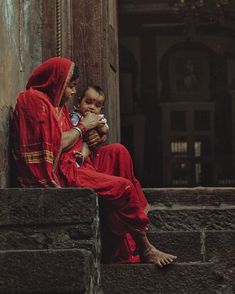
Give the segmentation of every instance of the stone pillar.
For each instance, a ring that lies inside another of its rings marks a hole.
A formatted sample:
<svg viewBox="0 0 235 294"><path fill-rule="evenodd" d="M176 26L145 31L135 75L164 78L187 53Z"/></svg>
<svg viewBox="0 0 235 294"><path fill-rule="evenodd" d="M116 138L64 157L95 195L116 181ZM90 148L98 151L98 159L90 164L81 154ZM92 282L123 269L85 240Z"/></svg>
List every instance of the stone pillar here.
<svg viewBox="0 0 235 294"><path fill-rule="evenodd" d="M231 96L231 98L232 104L231 102L232 108L232 151L233 149L232 153L233 167L233 176L235 179L235 90L231 90L230 92Z"/></svg>
<svg viewBox="0 0 235 294"><path fill-rule="evenodd" d="M80 87L83 88L90 84L96 84L101 86L104 90L107 98L105 106L105 113L108 119L110 128L109 137L109 142L116 142L120 140L119 114L118 59L117 28L117 14L116 12L117 0L100 0L80 1L72 0L73 22L73 47L74 59L81 69L81 83Z"/></svg>

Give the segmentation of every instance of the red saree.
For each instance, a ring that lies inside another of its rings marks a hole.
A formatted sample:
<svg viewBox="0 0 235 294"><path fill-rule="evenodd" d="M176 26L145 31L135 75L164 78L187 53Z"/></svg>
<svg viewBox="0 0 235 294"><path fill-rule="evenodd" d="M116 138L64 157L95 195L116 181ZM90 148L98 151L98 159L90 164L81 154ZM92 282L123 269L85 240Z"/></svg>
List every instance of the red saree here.
<svg viewBox="0 0 235 294"><path fill-rule="evenodd" d="M60 159L58 166L59 176L62 186L88 187L93 189L98 193L100 197L103 226L106 230L104 238L108 240L104 243L107 245L111 240L110 248L105 248L106 261L111 262L139 262L139 256L135 255L135 243L129 234L130 228L134 230L146 231L146 226L148 223L148 218L144 210L147 212L148 204L138 181L134 176L132 160L126 148L120 144L109 144L98 149L92 156L88 158L79 169L76 165L76 159L73 155L74 151L81 151L82 140L80 140L67 151L62 153ZM67 110L64 108L60 119L63 132L69 130L72 126ZM106 251L110 251L108 255Z"/></svg>
<svg viewBox="0 0 235 294"><path fill-rule="evenodd" d="M19 94L13 116L11 135L13 154L16 164L19 185L23 187L56 187L61 186L56 176L56 166L60 155L61 139L62 134L58 119L56 106L60 104L62 94L73 72L74 65L69 59L55 57L48 60L35 69L28 82L25 91Z"/></svg>
<svg viewBox="0 0 235 294"><path fill-rule="evenodd" d="M73 152L81 150L82 140L78 140L70 149L61 153L61 142L62 132L69 130L72 126L68 113L64 106L58 113L58 107L61 101L61 97L73 71L73 62L64 58L52 58L40 65L33 73L28 82L26 90L19 95L13 117L12 134L13 153L18 170L18 179L20 186L27 187L86 187L93 188L99 195L101 202L104 227L104 237L110 246L104 247L107 262L139 262L139 257L135 253L135 244L129 233L132 230L145 231L149 220L144 211L147 207L147 203L139 183L134 176L131 158L126 149L120 144L113 144L99 148L94 155L86 160L82 167L78 167Z"/></svg>

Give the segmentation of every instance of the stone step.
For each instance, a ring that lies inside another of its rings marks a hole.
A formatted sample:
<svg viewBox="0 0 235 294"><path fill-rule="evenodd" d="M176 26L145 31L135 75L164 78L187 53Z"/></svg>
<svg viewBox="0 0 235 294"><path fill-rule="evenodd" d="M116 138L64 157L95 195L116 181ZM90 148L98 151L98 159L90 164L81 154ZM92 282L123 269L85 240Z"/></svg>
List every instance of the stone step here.
<svg viewBox="0 0 235 294"><path fill-rule="evenodd" d="M0 201L1 205L0 218L0 226L5 226L18 225L27 226L40 224L44 225L63 224L71 224L75 223L79 224L83 224L92 230L92 225L95 220L93 215L97 215L98 207L98 203L96 195L93 190L89 189L76 188L54 189L29 188L25 189L8 188L10 189L0 189Z"/></svg>
<svg viewBox="0 0 235 294"><path fill-rule="evenodd" d="M205 230L222 231L235 230L235 205L223 205L219 207L199 206L184 206L175 204L171 207L152 206L152 208L148 215L150 219L150 227L151 231L200 231Z"/></svg>
<svg viewBox="0 0 235 294"><path fill-rule="evenodd" d="M98 274L96 269L92 266L93 257L90 251L74 249L72 250L30 250L0 251L0 293L4 294L17 293L54 294L61 293L65 294L80 293L93 293L92 284L90 280L91 275L94 279Z"/></svg>
<svg viewBox="0 0 235 294"><path fill-rule="evenodd" d="M230 294L234 293L235 286L234 277L235 272L234 261L229 264L202 263L198 262L194 263L178 263L171 265L169 265L161 269L154 265L147 264L119 265L102 265L101 270L102 286L103 294L130 294L134 293L143 294L149 293L158 294L216 294Z"/></svg>
<svg viewBox="0 0 235 294"><path fill-rule="evenodd" d="M178 256L177 262L190 262L205 261L207 262L217 260L223 261L229 259L235 255L235 231L207 231L197 232L199 231L189 232L174 231L170 232L164 231L160 231L155 233L149 232L148 235L149 239L157 248L161 250Z"/></svg>
<svg viewBox="0 0 235 294"><path fill-rule="evenodd" d="M99 220L98 217L98 207L97 196L93 190L87 189L0 189L0 201L1 205L0 220L0 250L41 249L68 249L77 248L91 250L95 251L97 246L94 241L97 241Z"/></svg>
<svg viewBox="0 0 235 294"><path fill-rule="evenodd" d="M205 231L205 239L204 244L205 256L205 260L208 261L213 261L218 260L225 261L235 257L235 230L231 231L223 231L219 232L211 231Z"/></svg>
<svg viewBox="0 0 235 294"><path fill-rule="evenodd" d="M235 205L235 188L220 188L206 187L208 188L202 187L197 187L195 188L147 188L143 189L144 192L149 202L154 205L160 205L170 207L174 204L183 205L187 206L188 205L200 205L219 206L223 204Z"/></svg>
<svg viewBox="0 0 235 294"><path fill-rule="evenodd" d="M100 252L98 205L97 196L91 189L0 189L0 294L17 293L99 293L98 272ZM146 189L149 199L152 204L152 208L149 214L151 219L149 238L160 249L174 253L178 255L178 263L169 266L161 270L155 266L142 264L134 265L115 265L113 270L112 265L103 265L102 270L102 277L105 293L214 293L207 290L218 288L216 294L229 294L235 292L230 278L234 273L234 268L224 263L225 260L231 260L234 255L234 215L235 207L233 194L235 190L231 189L221 192L217 189L213 189L213 193L206 189L198 189L205 191L200 194L196 188L193 194L185 189L160 189ZM120 280L116 286L115 274ZM199 292L195 290L197 284Z"/></svg>
<svg viewBox="0 0 235 294"><path fill-rule="evenodd" d="M57 225L43 226L39 224L38 225L26 227L19 227L15 226L0 228L0 250L21 250L27 249L31 250L52 249L71 249L75 248L91 250L95 250L96 244L95 245L96 240L92 239L93 235L86 232L86 235L81 233L81 225L77 224L71 225Z"/></svg>
<svg viewBox="0 0 235 294"><path fill-rule="evenodd" d="M65 189L0 189L0 201L1 205L0 218L0 250L41 249L64 249L81 248L90 250L96 247L95 243L97 239L99 227L98 206L98 201L97 196L92 189L87 189L71 188Z"/></svg>
<svg viewBox="0 0 235 294"><path fill-rule="evenodd" d="M45 294L64 293L98 293L99 285L100 244L99 223L98 196L90 189L68 188L64 189L0 189L0 201L1 205L0 218L0 294L15 293L38 293Z"/></svg>
<svg viewBox="0 0 235 294"><path fill-rule="evenodd" d="M166 232L148 233L148 237L151 243L157 247L158 249L178 256L178 262L193 262L200 261L202 262L204 257L202 249L202 237L200 232L182 232Z"/></svg>

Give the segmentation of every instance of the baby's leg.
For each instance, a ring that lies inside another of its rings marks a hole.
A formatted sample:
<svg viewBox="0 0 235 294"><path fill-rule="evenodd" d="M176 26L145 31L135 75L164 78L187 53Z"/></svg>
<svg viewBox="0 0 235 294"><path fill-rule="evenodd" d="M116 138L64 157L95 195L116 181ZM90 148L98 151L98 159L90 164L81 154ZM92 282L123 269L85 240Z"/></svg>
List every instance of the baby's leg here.
<svg viewBox="0 0 235 294"><path fill-rule="evenodd" d="M83 142L81 153L83 156L85 160L90 154L90 150L86 142Z"/></svg>
<svg viewBox="0 0 235 294"><path fill-rule="evenodd" d="M76 156L76 161L79 166L81 166L85 160L90 154L90 150L87 144L88 143L83 142L82 148L80 152L77 152L77 150L74 154L75 158Z"/></svg>

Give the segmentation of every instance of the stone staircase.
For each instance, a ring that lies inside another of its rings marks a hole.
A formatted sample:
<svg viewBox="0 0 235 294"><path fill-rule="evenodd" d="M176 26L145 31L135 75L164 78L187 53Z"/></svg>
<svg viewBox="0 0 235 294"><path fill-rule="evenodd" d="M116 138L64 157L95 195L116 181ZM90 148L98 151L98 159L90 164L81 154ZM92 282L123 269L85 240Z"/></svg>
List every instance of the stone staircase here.
<svg viewBox="0 0 235 294"><path fill-rule="evenodd" d="M112 294L152 293L171 294L230 294L235 293L235 229L234 225L235 207L235 188L153 189L144 189L145 193L152 206L149 216L151 221L149 234L149 238L158 248L169 252L178 255L178 262L162 269L150 264L118 265L100 265L100 247L98 201L97 195L90 189L69 188L67 189L0 189L0 294L80 294L84 293L91 294L95 293Z"/></svg>
<svg viewBox="0 0 235 294"><path fill-rule="evenodd" d="M26 294L35 293L39 294L99 293L100 253L98 200L96 195L91 189L0 189L0 294Z"/></svg>
<svg viewBox="0 0 235 294"><path fill-rule="evenodd" d="M235 292L235 189L231 188L194 188L182 189L145 189L145 193L152 206L149 216L151 221L149 235L150 240L160 249L178 255L177 263L169 265L162 269L150 264L120 265L102 265L101 272L103 294L110 294L118 293L122 294L141 293L178 294L207 294L211 293L220 294L231 294Z"/></svg>

